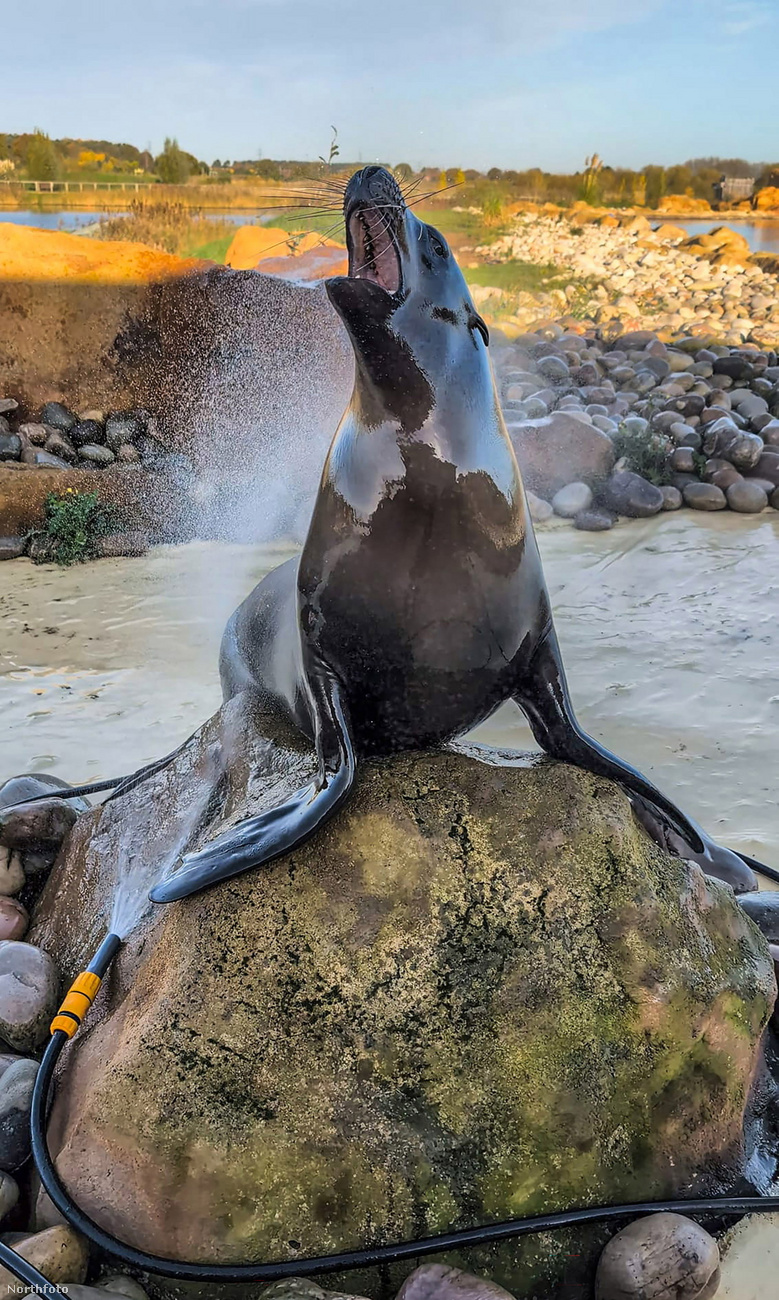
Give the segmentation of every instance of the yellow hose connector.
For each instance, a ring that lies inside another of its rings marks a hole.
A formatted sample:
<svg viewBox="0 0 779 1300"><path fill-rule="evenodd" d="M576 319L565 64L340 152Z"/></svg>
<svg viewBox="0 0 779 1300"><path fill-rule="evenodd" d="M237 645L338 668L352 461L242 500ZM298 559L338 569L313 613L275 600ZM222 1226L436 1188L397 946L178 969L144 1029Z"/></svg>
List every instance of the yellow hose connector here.
<svg viewBox="0 0 779 1300"><path fill-rule="evenodd" d="M52 1034L59 1030L65 1032L70 1039L76 1033L93 1003L102 982L100 976L89 971L85 971L77 976L61 1005L50 1027Z"/></svg>

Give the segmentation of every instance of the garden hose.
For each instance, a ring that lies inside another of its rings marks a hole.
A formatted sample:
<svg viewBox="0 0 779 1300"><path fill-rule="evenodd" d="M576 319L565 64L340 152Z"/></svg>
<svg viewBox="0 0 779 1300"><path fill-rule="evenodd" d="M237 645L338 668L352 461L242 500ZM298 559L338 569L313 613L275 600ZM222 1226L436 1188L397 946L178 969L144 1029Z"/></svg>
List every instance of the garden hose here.
<svg viewBox="0 0 779 1300"><path fill-rule="evenodd" d="M56 1065L66 1043L75 1034L122 942L115 934L108 936L85 971L76 979L52 1025L52 1033L35 1081L31 1111L32 1155L42 1183L51 1200L70 1225L102 1251L134 1269L177 1280L205 1283L269 1283L289 1277L306 1277L413 1260L443 1252L477 1247L545 1232L636 1217L661 1212L739 1217L749 1213L779 1211L779 1196L765 1197L717 1196L685 1200L652 1201L569 1210L492 1223L415 1240L302 1259L236 1264L209 1264L179 1261L146 1253L110 1235L77 1206L61 1182L46 1143L46 1120ZM0 1262L39 1295L63 1294L9 1247L0 1243Z"/></svg>

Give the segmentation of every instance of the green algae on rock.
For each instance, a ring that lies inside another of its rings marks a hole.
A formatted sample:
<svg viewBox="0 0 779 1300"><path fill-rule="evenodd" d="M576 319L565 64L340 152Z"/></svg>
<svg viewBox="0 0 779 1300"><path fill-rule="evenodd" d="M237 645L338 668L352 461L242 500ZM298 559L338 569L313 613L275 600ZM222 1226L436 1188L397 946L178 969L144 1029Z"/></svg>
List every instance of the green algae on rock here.
<svg viewBox="0 0 779 1300"><path fill-rule="evenodd" d="M105 1227L144 1249L179 1258L220 1261L300 1257L404 1239L535 1212L729 1187L743 1170L743 1113L776 987L767 945L727 888L661 851L643 834L618 786L566 765L473 747L365 762L352 801L315 839L274 864L152 915L130 938L90 1026L66 1056L50 1132L60 1171L76 1200ZM165 773L78 821L40 901L33 938L73 972L105 930L115 872L132 858L141 877L181 847L182 827L194 844L282 797L311 772L311 755L298 737L255 715L240 696L202 729ZM535 1277L559 1274L574 1247L548 1237L491 1251L489 1276L521 1296ZM366 1271L343 1288L377 1295L378 1280Z"/></svg>

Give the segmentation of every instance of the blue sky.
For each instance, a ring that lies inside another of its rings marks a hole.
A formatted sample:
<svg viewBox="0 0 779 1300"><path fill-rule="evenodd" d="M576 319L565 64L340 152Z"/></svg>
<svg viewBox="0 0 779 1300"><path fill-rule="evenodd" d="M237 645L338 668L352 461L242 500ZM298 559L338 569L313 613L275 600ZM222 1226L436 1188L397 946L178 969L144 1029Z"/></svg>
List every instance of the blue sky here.
<svg viewBox="0 0 779 1300"><path fill-rule="evenodd" d="M448 166L575 170L595 150L611 165L638 166L712 154L773 161L779 158L779 0L441 0L326 0L137 0L119 5L113 0L29 0L5 8L0 130L15 132L40 127L53 135L124 140L158 151L166 134L204 159L266 156L311 159L328 150L331 123L337 125L343 159Z"/></svg>

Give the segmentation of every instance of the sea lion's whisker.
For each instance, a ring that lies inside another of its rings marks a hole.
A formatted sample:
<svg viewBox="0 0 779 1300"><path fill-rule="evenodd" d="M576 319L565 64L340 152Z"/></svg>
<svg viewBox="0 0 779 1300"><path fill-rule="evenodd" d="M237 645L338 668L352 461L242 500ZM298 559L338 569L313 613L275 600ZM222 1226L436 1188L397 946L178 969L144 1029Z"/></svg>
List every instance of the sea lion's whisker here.
<svg viewBox="0 0 779 1300"><path fill-rule="evenodd" d="M456 182L439 189L430 191L415 198L411 204L407 202L406 206L410 208L415 206L426 199L445 192L453 188L460 187L465 182Z"/></svg>

